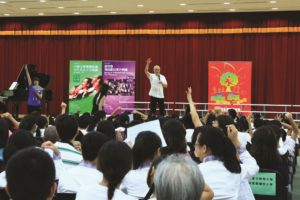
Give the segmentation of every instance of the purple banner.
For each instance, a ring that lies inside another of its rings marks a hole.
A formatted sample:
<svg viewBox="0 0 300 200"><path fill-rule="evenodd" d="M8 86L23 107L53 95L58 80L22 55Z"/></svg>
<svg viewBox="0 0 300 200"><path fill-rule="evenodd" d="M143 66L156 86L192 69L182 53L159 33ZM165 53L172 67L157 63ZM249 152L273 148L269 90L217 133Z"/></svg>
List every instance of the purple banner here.
<svg viewBox="0 0 300 200"><path fill-rule="evenodd" d="M119 106L124 107L134 109L134 103L126 104L121 104L118 102L134 102L135 100L135 61L103 61L103 78L105 82L109 85L109 91L106 100L104 109L107 114L111 114L113 110Z"/></svg>

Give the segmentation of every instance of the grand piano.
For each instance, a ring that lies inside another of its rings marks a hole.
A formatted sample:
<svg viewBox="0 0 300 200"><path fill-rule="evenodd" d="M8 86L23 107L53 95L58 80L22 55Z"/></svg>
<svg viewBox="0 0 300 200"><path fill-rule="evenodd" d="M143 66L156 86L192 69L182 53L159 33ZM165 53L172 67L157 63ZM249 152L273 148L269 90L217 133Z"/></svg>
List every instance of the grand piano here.
<svg viewBox="0 0 300 200"><path fill-rule="evenodd" d="M32 81L34 77L38 77L40 80L40 86L44 88L43 99L45 101L46 105L46 109L48 112L48 104L52 99L52 91L49 89L51 85L51 79L49 75L42 73L37 72L35 68L35 65L31 64L26 64L23 65L21 71L20 71L15 84L16 85L14 88L6 89L0 91L0 101L1 99L3 103L4 101L6 105L6 108L9 103L12 103L12 113L14 117L18 117L19 111L19 106L20 102L25 101L27 101L28 95L28 82L26 77L25 66L25 65L27 65L28 70Z"/></svg>

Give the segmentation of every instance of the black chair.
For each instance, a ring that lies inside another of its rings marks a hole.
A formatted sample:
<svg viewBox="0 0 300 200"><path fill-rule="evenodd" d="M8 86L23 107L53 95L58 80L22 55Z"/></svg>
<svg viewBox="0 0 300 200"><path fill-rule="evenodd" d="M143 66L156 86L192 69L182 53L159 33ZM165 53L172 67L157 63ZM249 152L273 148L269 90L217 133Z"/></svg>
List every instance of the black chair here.
<svg viewBox="0 0 300 200"><path fill-rule="evenodd" d="M56 193L53 199L54 200L75 200L76 198L76 194L74 193Z"/></svg>
<svg viewBox="0 0 300 200"><path fill-rule="evenodd" d="M4 188L1 188L0 191L0 200L9 200L10 199L6 192Z"/></svg>
<svg viewBox="0 0 300 200"><path fill-rule="evenodd" d="M261 169L260 172L249 181L251 188L256 200L287 200L287 189L284 185L284 182L282 177L278 171L272 170Z"/></svg>

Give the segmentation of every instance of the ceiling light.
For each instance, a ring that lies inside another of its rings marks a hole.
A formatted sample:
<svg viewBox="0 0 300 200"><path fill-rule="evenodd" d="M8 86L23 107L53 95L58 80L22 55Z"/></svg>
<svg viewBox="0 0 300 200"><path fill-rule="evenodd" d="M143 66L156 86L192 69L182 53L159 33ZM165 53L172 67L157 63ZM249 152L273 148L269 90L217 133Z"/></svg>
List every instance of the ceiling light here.
<svg viewBox="0 0 300 200"><path fill-rule="evenodd" d="M178 5L182 6L186 6L188 4L185 3L181 3Z"/></svg>
<svg viewBox="0 0 300 200"><path fill-rule="evenodd" d="M235 9L229 9L229 11L233 12L237 10Z"/></svg>
<svg viewBox="0 0 300 200"><path fill-rule="evenodd" d="M75 15L79 15L81 13L77 12L72 13Z"/></svg>
<svg viewBox="0 0 300 200"><path fill-rule="evenodd" d="M224 2L224 5L230 5L232 3L228 2Z"/></svg>
<svg viewBox="0 0 300 200"><path fill-rule="evenodd" d="M272 8L272 10L278 10L278 8Z"/></svg>
<svg viewBox="0 0 300 200"><path fill-rule="evenodd" d="M10 16L10 14L6 13L2 15L6 16Z"/></svg>
<svg viewBox="0 0 300 200"><path fill-rule="evenodd" d="M104 7L100 5L98 6L96 7L98 8L102 8Z"/></svg>
<svg viewBox="0 0 300 200"><path fill-rule="evenodd" d="M80 0L84 2L89 1L87 0Z"/></svg>
<svg viewBox="0 0 300 200"><path fill-rule="evenodd" d="M117 14L117 12L113 11L111 11L110 14Z"/></svg>
<svg viewBox="0 0 300 200"><path fill-rule="evenodd" d="M188 10L188 12L194 12L194 10Z"/></svg>
<svg viewBox="0 0 300 200"><path fill-rule="evenodd" d="M0 1L1 4L5 4L7 2L5 1Z"/></svg>
<svg viewBox="0 0 300 200"><path fill-rule="evenodd" d="M26 10L26 8L22 7L23 8L19 8L22 10Z"/></svg>
<svg viewBox="0 0 300 200"><path fill-rule="evenodd" d="M64 9L64 7L63 6L59 6L58 9Z"/></svg>
<svg viewBox="0 0 300 200"><path fill-rule="evenodd" d="M149 13L155 13L155 11L154 10L150 10L150 11L147 12Z"/></svg>
<svg viewBox="0 0 300 200"><path fill-rule="evenodd" d="M270 1L271 4L273 4L277 3L277 1Z"/></svg>
<svg viewBox="0 0 300 200"><path fill-rule="evenodd" d="M39 16L43 16L45 14L43 13L38 13Z"/></svg>
<svg viewBox="0 0 300 200"><path fill-rule="evenodd" d="M40 0L41 3L45 3L47 1L45 0Z"/></svg>
<svg viewBox="0 0 300 200"><path fill-rule="evenodd" d="M144 7L144 5L140 4L138 5L136 6L138 7Z"/></svg>

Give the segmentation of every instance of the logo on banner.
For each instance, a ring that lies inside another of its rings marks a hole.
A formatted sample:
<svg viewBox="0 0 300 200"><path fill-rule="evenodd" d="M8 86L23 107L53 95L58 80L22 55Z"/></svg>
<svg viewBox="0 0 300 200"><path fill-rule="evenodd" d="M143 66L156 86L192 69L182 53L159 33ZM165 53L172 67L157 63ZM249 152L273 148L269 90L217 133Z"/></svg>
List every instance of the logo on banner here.
<svg viewBox="0 0 300 200"><path fill-rule="evenodd" d="M243 106L243 108L235 104L251 104L251 62L209 62L209 86L208 91L209 103L213 103L217 104L222 107L227 109L232 108L239 110L251 110L250 106ZM214 106L210 105L208 109L212 109Z"/></svg>

